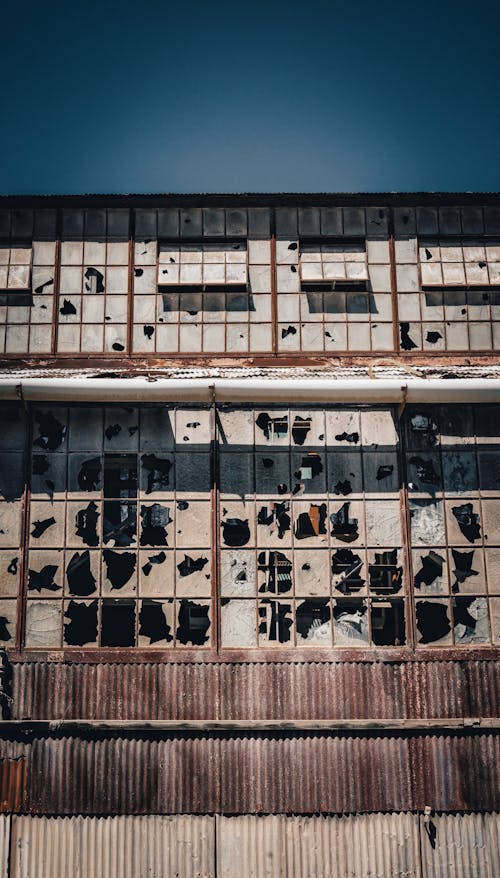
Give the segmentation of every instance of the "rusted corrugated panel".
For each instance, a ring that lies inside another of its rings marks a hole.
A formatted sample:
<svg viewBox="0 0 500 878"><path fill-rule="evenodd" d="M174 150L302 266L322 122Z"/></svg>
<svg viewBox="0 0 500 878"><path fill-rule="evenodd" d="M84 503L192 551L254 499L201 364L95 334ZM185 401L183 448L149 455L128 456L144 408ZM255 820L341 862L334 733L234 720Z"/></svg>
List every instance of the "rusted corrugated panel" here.
<svg viewBox="0 0 500 878"><path fill-rule="evenodd" d="M462 717L467 714L468 699L467 694L467 684L462 662L454 661L416 661L405 664L405 683L407 703L407 717L428 718Z"/></svg>
<svg viewBox="0 0 500 878"><path fill-rule="evenodd" d="M226 664L220 666L221 684L221 718L234 719L333 719L406 717L403 668L402 664L366 663L315 663L265 663Z"/></svg>
<svg viewBox="0 0 500 878"><path fill-rule="evenodd" d="M204 739L198 736L134 739L112 737L96 740L81 738L47 738L34 740L31 748L28 811L41 814L85 814L208 813L216 811L219 799L218 741L213 738Z"/></svg>
<svg viewBox="0 0 500 878"><path fill-rule="evenodd" d="M26 794L27 762L25 757L8 758L0 758L0 811L5 812L10 812L19 810Z"/></svg>
<svg viewBox="0 0 500 878"><path fill-rule="evenodd" d="M500 680L499 663L492 661L477 661L473 662L464 662L464 672L467 678L469 702L469 715L477 717L498 717L500 713Z"/></svg>
<svg viewBox="0 0 500 878"><path fill-rule="evenodd" d="M221 812L226 813L295 813L342 812L410 809L412 800L408 741L405 737L389 736L382 738L322 734L304 735L293 734L275 735L230 735L221 739Z"/></svg>
<svg viewBox="0 0 500 878"><path fill-rule="evenodd" d="M484 878L496 878L500 873L500 814L438 814L433 816L427 827L421 817L422 855L422 878Z"/></svg>
<svg viewBox="0 0 500 878"><path fill-rule="evenodd" d="M214 863L214 817L177 816L172 818L159 816L145 817L84 818L80 816L71 818L47 818L13 817L13 853L10 878L70 878L77 875L92 878L137 878L142 875L151 878L215 878Z"/></svg>
<svg viewBox="0 0 500 878"><path fill-rule="evenodd" d="M438 811L470 810L487 811L500 809L500 785L498 781L498 767L500 763L500 736L493 734L478 734L420 735L409 737L414 784L415 808L422 809L427 805Z"/></svg>
<svg viewBox="0 0 500 878"><path fill-rule="evenodd" d="M127 663L117 664L63 663L39 661L13 664L13 719L46 719L212 719L217 717L217 665L203 663Z"/></svg>
<svg viewBox="0 0 500 878"><path fill-rule="evenodd" d="M497 767L500 762L500 737L492 733L435 734L407 733L303 733L291 732L232 732L194 733L106 734L74 737L56 734L23 744L28 770L27 792L19 810L39 814L256 813L344 813L424 809L426 804L437 810L500 810L500 793Z"/></svg>
<svg viewBox="0 0 500 878"><path fill-rule="evenodd" d="M9 858L10 830L11 832L11 819L10 815L2 815L0 817L0 878L9 878L8 868Z"/></svg>
<svg viewBox="0 0 500 878"><path fill-rule="evenodd" d="M205 663L149 663L143 664L99 665L98 714L100 718L135 719L210 719L217 716L217 665Z"/></svg>
<svg viewBox="0 0 500 878"><path fill-rule="evenodd" d="M13 668L13 719L186 719L249 719L328 719L457 718L465 716L497 716L500 705L499 662L466 660L458 662L448 661L293 663L274 662L264 663L104 663L99 664L46 662L14 663Z"/></svg>

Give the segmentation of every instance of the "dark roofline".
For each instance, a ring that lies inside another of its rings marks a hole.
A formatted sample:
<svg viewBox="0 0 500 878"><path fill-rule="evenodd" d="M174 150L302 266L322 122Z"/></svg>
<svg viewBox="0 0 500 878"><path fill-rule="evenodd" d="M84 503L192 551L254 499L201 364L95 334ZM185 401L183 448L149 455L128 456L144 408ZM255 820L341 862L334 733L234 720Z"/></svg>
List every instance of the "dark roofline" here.
<svg viewBox="0 0 500 878"><path fill-rule="evenodd" d="M451 206L472 204L483 205L500 205L500 192L396 192L374 193L359 192L355 193L249 193L147 194L78 194L56 195L0 195L0 208L94 207L98 206L119 207L154 207L219 206L223 207L240 206L269 207L284 206L432 206Z"/></svg>

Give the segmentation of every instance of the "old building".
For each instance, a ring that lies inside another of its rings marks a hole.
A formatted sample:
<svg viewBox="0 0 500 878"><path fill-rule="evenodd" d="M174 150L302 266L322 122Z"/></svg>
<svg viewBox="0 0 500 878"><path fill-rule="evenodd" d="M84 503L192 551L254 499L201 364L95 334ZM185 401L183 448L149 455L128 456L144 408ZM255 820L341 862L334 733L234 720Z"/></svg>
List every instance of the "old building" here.
<svg viewBox="0 0 500 878"><path fill-rule="evenodd" d="M23 878L70 876L300 878L441 878L500 875L498 665L500 637L500 196L464 194L17 197L0 199L0 494L0 641L3 649L2 684L0 877Z"/></svg>

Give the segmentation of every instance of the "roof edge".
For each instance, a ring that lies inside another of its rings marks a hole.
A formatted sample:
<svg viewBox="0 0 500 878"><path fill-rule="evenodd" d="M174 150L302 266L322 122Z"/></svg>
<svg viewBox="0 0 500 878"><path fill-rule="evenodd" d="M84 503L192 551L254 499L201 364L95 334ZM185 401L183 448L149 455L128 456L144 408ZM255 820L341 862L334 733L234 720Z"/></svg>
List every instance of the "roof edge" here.
<svg viewBox="0 0 500 878"><path fill-rule="evenodd" d="M172 206L233 206L237 205L250 206L347 206L353 205L376 206L464 205L469 204L500 205L500 192L318 192L272 193L245 192L241 193L194 193L120 194L116 193L60 194L0 194L0 208L63 207L102 205L119 207Z"/></svg>

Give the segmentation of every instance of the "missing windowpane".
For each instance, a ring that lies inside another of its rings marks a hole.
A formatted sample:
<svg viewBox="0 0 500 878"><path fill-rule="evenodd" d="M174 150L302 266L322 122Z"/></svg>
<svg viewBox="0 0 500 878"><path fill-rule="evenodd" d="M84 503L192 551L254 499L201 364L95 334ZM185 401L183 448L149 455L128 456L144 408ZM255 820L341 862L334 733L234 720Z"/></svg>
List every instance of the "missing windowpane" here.
<svg viewBox="0 0 500 878"><path fill-rule="evenodd" d="M208 631L210 627L209 610L208 605L201 604L188 600L181 600L178 613L178 626L176 634L177 641L184 645L196 645L201 646L208 641Z"/></svg>
<svg viewBox="0 0 500 878"><path fill-rule="evenodd" d="M109 599L102 602L101 637L101 645L104 647L130 647L135 645L135 636L136 606L133 600L128 601L123 599Z"/></svg>
<svg viewBox="0 0 500 878"><path fill-rule="evenodd" d="M137 495L137 459L135 456L123 455L104 455L104 494L105 498L127 498L134 499Z"/></svg>
<svg viewBox="0 0 500 878"><path fill-rule="evenodd" d="M404 606L403 601L386 602L376 601L371 602L371 632L372 640L375 645L382 646L392 645L397 646L402 646L406 644L404 613Z"/></svg>

